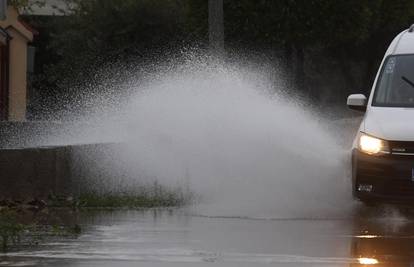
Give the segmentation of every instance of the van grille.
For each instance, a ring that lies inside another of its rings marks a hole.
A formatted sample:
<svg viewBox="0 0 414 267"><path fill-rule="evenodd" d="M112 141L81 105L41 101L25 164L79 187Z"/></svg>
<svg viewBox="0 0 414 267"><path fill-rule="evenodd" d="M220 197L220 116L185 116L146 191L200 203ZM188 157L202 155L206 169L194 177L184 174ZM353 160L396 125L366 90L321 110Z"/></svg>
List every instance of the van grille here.
<svg viewBox="0 0 414 267"><path fill-rule="evenodd" d="M392 153L405 154L414 154L414 142L410 141L389 141L390 148L392 152Z"/></svg>
<svg viewBox="0 0 414 267"><path fill-rule="evenodd" d="M384 189L386 194L391 196L410 197L414 197L414 182L413 182L409 180L403 180L397 179L395 180L390 181L392 182L387 183Z"/></svg>

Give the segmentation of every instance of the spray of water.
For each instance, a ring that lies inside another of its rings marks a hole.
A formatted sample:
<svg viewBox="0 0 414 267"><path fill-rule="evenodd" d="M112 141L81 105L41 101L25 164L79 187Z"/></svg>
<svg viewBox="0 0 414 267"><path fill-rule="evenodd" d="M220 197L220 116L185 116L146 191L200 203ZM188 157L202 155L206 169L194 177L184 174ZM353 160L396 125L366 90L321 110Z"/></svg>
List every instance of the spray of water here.
<svg viewBox="0 0 414 267"><path fill-rule="evenodd" d="M302 103L282 92L283 82L277 78L242 67L223 64L202 64L193 62L165 72L137 86L136 91L123 116L127 125L126 138L129 147L123 151L124 160L138 172L150 173L164 184L179 181L189 183L191 190L202 196L202 204L197 206L197 212L207 215L222 216L287 217L317 217L331 215L340 216L348 212L351 204L349 180L346 174L347 165L346 154L333 133L328 131L324 121Z"/></svg>
<svg viewBox="0 0 414 267"><path fill-rule="evenodd" d="M201 59L188 61L178 66L168 67L145 78L127 81L133 92L122 106L122 110L110 119L101 117L98 131L125 145L112 156L131 177L154 177L162 184L187 184L193 192L201 196L202 200L195 211L205 215L222 216L240 216L274 218L341 216L350 212L351 203L347 156L347 151L340 145L342 135L329 131L328 122L306 105L284 91L285 84L278 72L268 71L264 68L248 67L235 64L221 63ZM93 137L89 132L87 142Z"/></svg>

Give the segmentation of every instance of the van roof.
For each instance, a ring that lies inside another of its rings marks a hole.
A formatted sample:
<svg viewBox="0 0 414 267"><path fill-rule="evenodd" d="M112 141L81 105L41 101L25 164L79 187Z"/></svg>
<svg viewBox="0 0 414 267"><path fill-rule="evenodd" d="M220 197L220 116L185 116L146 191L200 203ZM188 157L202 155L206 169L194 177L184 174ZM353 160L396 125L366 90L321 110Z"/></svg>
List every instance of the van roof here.
<svg viewBox="0 0 414 267"><path fill-rule="evenodd" d="M386 55L407 54L414 54L414 31L409 30L405 30L395 37L388 49L386 53Z"/></svg>

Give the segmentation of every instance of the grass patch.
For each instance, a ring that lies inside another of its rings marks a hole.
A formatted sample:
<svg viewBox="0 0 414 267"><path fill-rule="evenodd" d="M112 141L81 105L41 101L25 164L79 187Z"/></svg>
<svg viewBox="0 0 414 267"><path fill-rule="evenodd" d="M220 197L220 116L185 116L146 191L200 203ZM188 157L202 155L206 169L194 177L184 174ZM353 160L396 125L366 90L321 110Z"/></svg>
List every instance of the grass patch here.
<svg viewBox="0 0 414 267"><path fill-rule="evenodd" d="M20 242L22 233L29 227L18 222L16 212L11 210L2 210L0 213L0 233L1 251L6 252L10 244L16 244Z"/></svg>
<svg viewBox="0 0 414 267"><path fill-rule="evenodd" d="M102 194L94 193L87 193L81 195L78 200L79 202L79 207L99 208L103 207L108 208L142 208L165 207L173 207L180 206L184 205L186 201L184 199L178 198L174 195L154 196L149 196L133 194L106 193Z"/></svg>
<svg viewBox="0 0 414 267"><path fill-rule="evenodd" d="M115 191L105 190L98 191L86 190L80 193L79 196L73 198L50 196L47 202L49 207L71 207L76 209L79 208L145 208L168 207L178 207L186 205L194 201L194 197L193 194L179 188L169 188L156 183L149 186L137 186L127 189L119 189Z"/></svg>
<svg viewBox="0 0 414 267"><path fill-rule="evenodd" d="M57 237L71 237L79 235L81 231L81 227L74 222L70 223L71 219L69 217L71 213L83 208L108 208L112 209L123 208L135 209L144 208L173 207L180 207L194 202L194 195L186 190L179 188L169 188L155 183L151 185L131 187L125 190L110 191L98 191L86 190L75 197L50 195L47 200L42 200L34 199L30 201L18 201L8 200L0 201L0 252L6 252L11 249L27 245L32 246L40 243L44 240ZM63 211L63 214L59 214L58 211Z"/></svg>
<svg viewBox="0 0 414 267"><path fill-rule="evenodd" d="M13 248L24 246L33 246L38 244L47 239L65 237L73 237L78 236L81 232L81 227L77 224L70 225L39 223L43 220L42 215L37 215L38 217L34 219L31 215L29 217L33 219L27 220L28 212L7 208L0 209L0 252L6 253Z"/></svg>

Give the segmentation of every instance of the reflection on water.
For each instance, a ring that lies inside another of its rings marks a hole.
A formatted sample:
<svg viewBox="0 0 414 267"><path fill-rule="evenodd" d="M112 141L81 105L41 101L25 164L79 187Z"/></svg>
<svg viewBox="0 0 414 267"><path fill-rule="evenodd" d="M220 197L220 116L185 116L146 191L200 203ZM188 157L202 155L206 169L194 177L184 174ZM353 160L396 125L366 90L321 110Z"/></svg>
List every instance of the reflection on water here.
<svg viewBox="0 0 414 267"><path fill-rule="evenodd" d="M355 234L352 240L351 249L352 257L357 258L359 262L350 266L367 266L371 265L392 267L397 266L405 266L410 267L414 266L414 218L411 211L406 209L404 213L396 213L386 214L389 216L384 216L380 213L375 216L361 219L354 219L353 224L353 230Z"/></svg>
<svg viewBox="0 0 414 267"><path fill-rule="evenodd" d="M76 219L83 229L81 236L44 242L39 245L0 255L0 266L137 266L205 266L209 265L220 266L289 266L338 266L342 267L359 266L414 266L414 217L406 214L402 215L394 210L370 210L362 209L356 211L353 217L348 219L329 218L321 220L260 219L192 216L187 210L108 211L88 211L77 214Z"/></svg>
<svg viewBox="0 0 414 267"><path fill-rule="evenodd" d="M362 265L375 265L379 263L377 259L373 258L368 258L360 257L362 258L358 258L358 263Z"/></svg>

